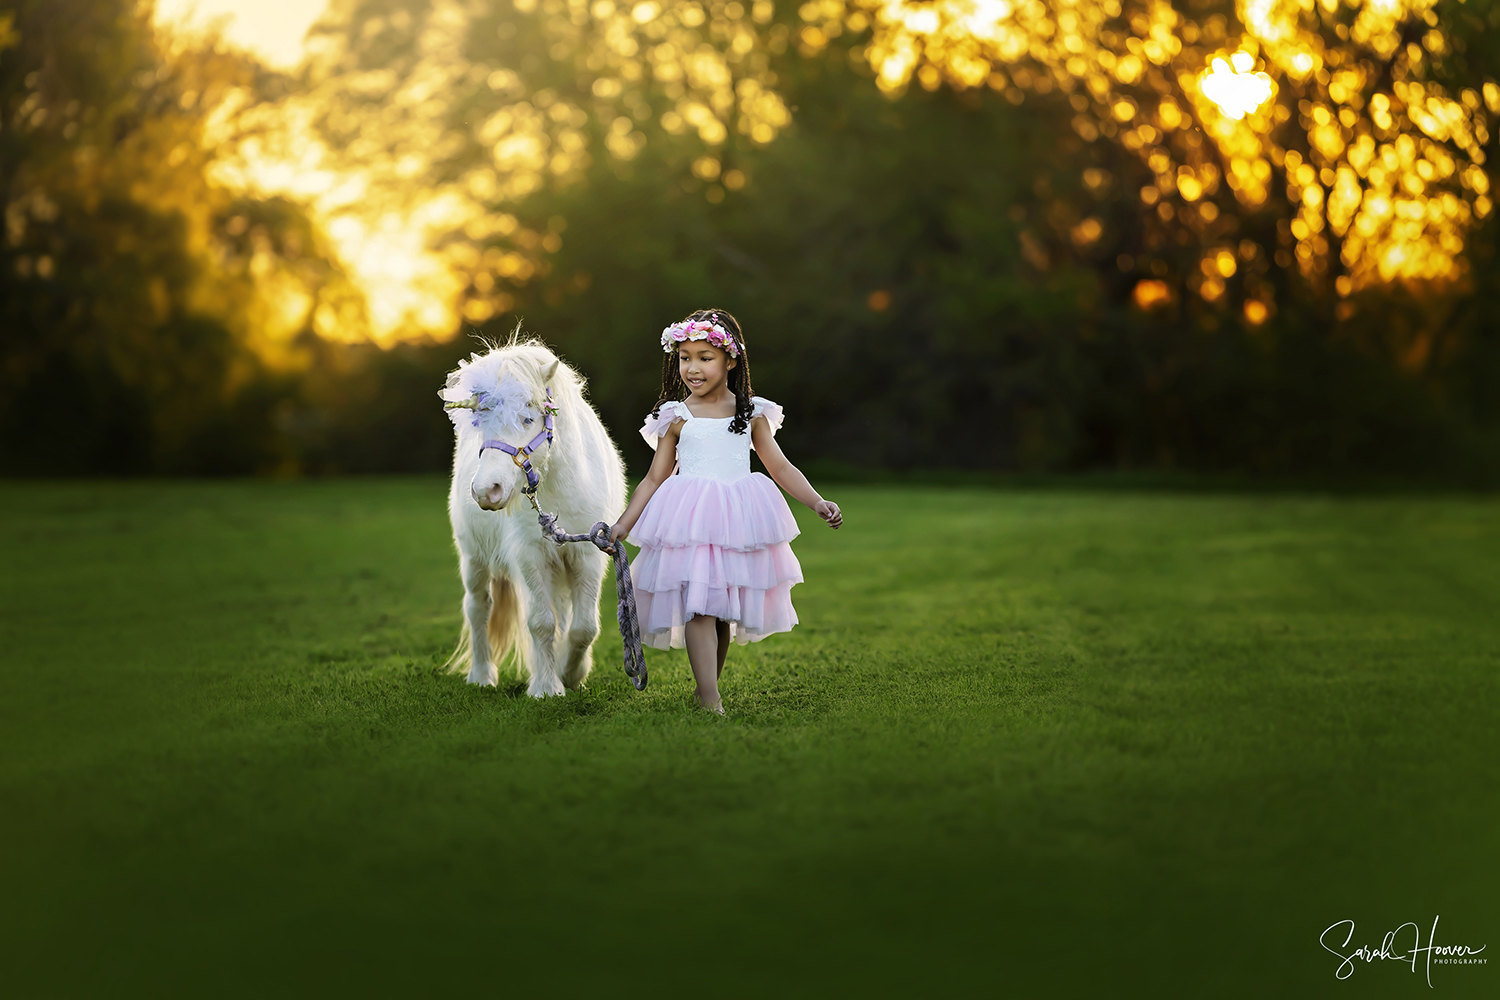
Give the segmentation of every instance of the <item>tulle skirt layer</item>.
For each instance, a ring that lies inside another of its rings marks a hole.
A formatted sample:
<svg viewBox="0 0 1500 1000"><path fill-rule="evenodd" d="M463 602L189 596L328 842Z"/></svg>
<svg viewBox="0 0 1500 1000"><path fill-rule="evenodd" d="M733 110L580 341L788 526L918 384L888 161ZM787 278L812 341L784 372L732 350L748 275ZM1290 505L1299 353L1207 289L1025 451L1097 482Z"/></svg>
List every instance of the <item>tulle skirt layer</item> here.
<svg viewBox="0 0 1500 1000"><path fill-rule="evenodd" d="M730 482L678 475L667 478L655 492L629 536L629 541L642 547L663 548L705 544L742 552L794 539L800 531L780 491L769 478L758 472Z"/></svg>
<svg viewBox="0 0 1500 1000"><path fill-rule="evenodd" d="M644 643L659 649L684 647L684 624L696 614L731 622L731 638L742 645L774 633L789 631L799 622L790 597L791 588L803 579L800 565L787 541L799 531L783 497L770 480L757 474L734 482L672 476L655 493L629 537L642 548L630 566ZM767 486L743 485L757 478Z"/></svg>

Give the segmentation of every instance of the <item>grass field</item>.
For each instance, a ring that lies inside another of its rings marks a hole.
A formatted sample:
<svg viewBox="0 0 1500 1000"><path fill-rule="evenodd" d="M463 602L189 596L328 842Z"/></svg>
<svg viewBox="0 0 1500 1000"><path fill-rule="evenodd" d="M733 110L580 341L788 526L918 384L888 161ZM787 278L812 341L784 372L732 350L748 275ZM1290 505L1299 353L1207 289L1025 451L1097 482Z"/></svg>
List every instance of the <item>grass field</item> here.
<svg viewBox="0 0 1500 1000"><path fill-rule="evenodd" d="M1352 949L1409 920L1500 959L1500 501L1480 497L1345 497L845 487L828 492L845 507L846 528L834 534L803 516L798 629L730 653L723 721L692 712L685 656L648 651L652 687L640 695L625 682L609 610L587 690L535 703L515 684L479 691L437 668L457 638L460 596L439 479L298 482L6 484L0 487L0 988L9 996L431 995L477 987L489 994L1190 996L1500 996L1500 965L1432 968L1360 962L1345 983L1317 939L1337 919L1357 921Z"/></svg>

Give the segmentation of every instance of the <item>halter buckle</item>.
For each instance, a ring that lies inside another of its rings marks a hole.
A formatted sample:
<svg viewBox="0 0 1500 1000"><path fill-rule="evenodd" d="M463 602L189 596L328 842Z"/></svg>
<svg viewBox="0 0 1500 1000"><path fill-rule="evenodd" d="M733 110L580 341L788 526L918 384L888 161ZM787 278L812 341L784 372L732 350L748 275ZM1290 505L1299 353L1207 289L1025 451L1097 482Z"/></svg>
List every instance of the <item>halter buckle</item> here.
<svg viewBox="0 0 1500 1000"><path fill-rule="evenodd" d="M523 451L519 450L512 455L513 463L519 468L524 469L529 456Z"/></svg>

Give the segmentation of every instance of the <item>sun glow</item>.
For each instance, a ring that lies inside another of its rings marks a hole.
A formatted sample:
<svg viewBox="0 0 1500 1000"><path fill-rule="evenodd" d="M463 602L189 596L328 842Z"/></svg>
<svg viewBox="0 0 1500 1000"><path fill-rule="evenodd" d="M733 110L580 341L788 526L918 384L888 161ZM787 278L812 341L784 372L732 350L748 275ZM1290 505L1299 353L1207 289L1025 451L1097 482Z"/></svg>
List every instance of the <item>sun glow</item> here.
<svg viewBox="0 0 1500 1000"><path fill-rule="evenodd" d="M157 0L154 15L157 25L179 34L217 33L230 44L253 54L271 67L289 69L300 63L305 53L303 41L310 27L323 15L329 0Z"/></svg>
<svg viewBox="0 0 1500 1000"><path fill-rule="evenodd" d="M1199 87L1204 96L1214 103L1225 116L1235 120L1240 120L1256 111L1272 97L1275 89L1271 79L1265 72L1251 72L1255 59L1248 53L1241 51L1235 53L1231 59L1213 58L1211 69L1199 79Z"/></svg>
<svg viewBox="0 0 1500 1000"><path fill-rule="evenodd" d="M222 117L219 129L206 132L205 141L225 151L210 169L211 178L230 190L264 196L280 195L303 204L326 233L336 256L365 300L363 311L323 304L312 314L314 329L321 337L342 341L372 340L381 344L424 337L446 338L454 333L457 324L456 305L467 282L462 269L435 247L442 237L483 211L482 207L447 188L416 193L391 191L395 166L358 168L341 161L315 128L314 108L301 102L289 102Z"/></svg>
<svg viewBox="0 0 1500 1000"><path fill-rule="evenodd" d="M372 340L382 344L425 337L448 338L458 329L457 304L470 280L462 264L436 248L443 236L483 213L484 208L446 189L393 193L392 181L417 174L427 163L387 163L373 156L360 163L332 149L317 124L326 104L317 93L260 104L243 88L228 91L205 121L201 143L218 154L208 169L210 179L231 192L258 196L281 196L304 206L322 231L362 302L340 297L318 302L292 276L282 273L260 280L269 327L268 342L275 344L310 320L319 336L338 341ZM328 0L159 0L154 21L180 43L191 44L216 35L272 67L291 71L308 58L307 31L328 10ZM469 318L488 318L471 307Z"/></svg>

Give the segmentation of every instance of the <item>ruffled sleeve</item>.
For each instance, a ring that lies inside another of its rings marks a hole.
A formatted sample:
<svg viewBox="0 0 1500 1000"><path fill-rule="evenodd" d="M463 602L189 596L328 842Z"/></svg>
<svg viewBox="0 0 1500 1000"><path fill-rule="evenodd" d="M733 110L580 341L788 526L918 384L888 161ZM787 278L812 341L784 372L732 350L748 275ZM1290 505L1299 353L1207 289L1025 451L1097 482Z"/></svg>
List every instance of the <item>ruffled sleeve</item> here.
<svg viewBox="0 0 1500 1000"><path fill-rule="evenodd" d="M660 436L677 420L688 419L691 415L686 409L686 405L679 401L669 401L661 404L656 417L648 413L640 431L641 435L652 449L656 450Z"/></svg>
<svg viewBox="0 0 1500 1000"><path fill-rule="evenodd" d="M780 429L784 421L784 411L780 405L763 397L752 396L752 418L764 416L767 420L773 435Z"/></svg>

